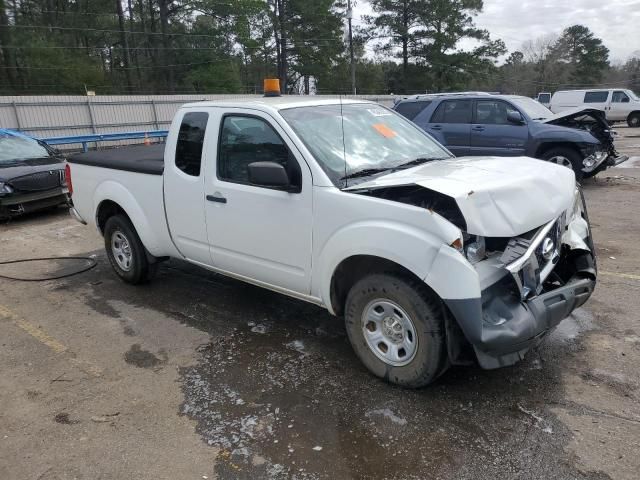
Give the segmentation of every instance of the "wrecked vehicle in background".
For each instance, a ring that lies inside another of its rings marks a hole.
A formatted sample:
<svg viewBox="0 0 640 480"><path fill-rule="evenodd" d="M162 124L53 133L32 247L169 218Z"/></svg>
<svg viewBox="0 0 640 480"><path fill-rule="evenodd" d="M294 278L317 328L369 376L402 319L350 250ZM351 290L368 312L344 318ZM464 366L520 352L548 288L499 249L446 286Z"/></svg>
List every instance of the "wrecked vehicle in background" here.
<svg viewBox="0 0 640 480"><path fill-rule="evenodd" d="M524 157L508 161L500 157L457 158L412 123L392 111L371 102L290 97L244 101L195 103L183 106L174 117L164 151L162 146L126 148L80 154L69 159L69 182L73 181L73 216L98 228L104 239L107 256L116 274L133 285L150 280L160 262L172 257L324 307L332 314L345 317L347 333L357 355L370 371L384 380L412 388L431 383L451 365L477 363L484 369L512 365L594 292L596 278L594 251L584 200L570 169Z"/></svg>
<svg viewBox="0 0 640 480"><path fill-rule="evenodd" d="M601 110L581 107L568 110L555 114L535 100L522 96L493 94L478 92L474 93L417 95L403 99L394 105L394 109L418 125L458 156L476 155L527 156L553 162L573 169L578 180L595 175L607 168L625 162L629 157L617 154L614 145L614 135Z"/></svg>
<svg viewBox="0 0 640 480"><path fill-rule="evenodd" d="M44 143L15 131L0 129L0 221L21 214L68 204L69 198L64 176L65 162L62 156Z"/></svg>

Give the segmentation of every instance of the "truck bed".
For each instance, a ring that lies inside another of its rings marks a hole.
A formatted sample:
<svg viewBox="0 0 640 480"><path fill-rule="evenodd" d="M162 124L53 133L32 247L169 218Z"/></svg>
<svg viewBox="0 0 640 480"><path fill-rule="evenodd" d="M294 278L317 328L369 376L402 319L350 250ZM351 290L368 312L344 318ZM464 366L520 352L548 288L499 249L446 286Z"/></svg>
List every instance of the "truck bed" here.
<svg viewBox="0 0 640 480"><path fill-rule="evenodd" d="M147 174L156 175L162 175L164 166L164 153L165 143L146 146L139 146L123 147L104 150L99 150L72 155L68 160L69 163L74 163L79 164Z"/></svg>

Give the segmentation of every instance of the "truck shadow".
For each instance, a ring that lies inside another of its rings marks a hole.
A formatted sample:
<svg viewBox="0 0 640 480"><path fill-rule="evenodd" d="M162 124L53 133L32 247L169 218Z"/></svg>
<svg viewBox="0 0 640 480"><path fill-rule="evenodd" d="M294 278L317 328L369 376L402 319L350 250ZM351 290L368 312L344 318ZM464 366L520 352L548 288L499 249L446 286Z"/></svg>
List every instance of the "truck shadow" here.
<svg viewBox="0 0 640 480"><path fill-rule="evenodd" d="M149 285L134 287L118 281L102 252L91 252L99 255L96 269L65 281L60 287L83 294L88 306L106 315L119 316L110 302L125 302L137 307L155 310L208 333L211 340L198 351L198 364L179 371L184 399L180 413L196 421L196 429L206 443L219 448L215 469L219 478L249 479L268 478L431 478L483 479L504 478L606 478L579 472L563 449L570 435L549 409L564 402L560 373L579 348L576 329L555 336L516 367L488 372L475 368L453 368L432 386L419 390L407 390L388 385L368 373L351 350L342 322L318 307L211 273L174 259L161 266L158 278Z"/></svg>

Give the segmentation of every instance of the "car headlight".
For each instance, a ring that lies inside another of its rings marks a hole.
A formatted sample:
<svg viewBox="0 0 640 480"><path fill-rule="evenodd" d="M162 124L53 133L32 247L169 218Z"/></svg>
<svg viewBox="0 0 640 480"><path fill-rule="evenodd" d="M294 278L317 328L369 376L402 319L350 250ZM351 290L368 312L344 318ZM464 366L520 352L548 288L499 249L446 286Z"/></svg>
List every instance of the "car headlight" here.
<svg viewBox="0 0 640 480"><path fill-rule="evenodd" d="M0 196L8 195L9 194L13 193L13 188L9 185L3 182L0 182Z"/></svg>
<svg viewBox="0 0 640 480"><path fill-rule="evenodd" d="M584 167L589 168L599 164L607 158L608 154L606 151L597 151L584 158L583 163Z"/></svg>

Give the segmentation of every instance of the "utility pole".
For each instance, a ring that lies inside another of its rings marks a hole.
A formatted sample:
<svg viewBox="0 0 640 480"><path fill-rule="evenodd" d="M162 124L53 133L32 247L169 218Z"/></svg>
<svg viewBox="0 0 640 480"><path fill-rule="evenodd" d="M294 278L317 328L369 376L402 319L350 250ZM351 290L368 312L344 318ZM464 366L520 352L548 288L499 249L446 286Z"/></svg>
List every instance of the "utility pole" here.
<svg viewBox="0 0 640 480"><path fill-rule="evenodd" d="M350 57L351 79L352 94L356 96L356 83L354 53L353 45L352 28L352 20L353 14L351 6L351 0L348 0L347 18L348 22L348 31L349 41Z"/></svg>

